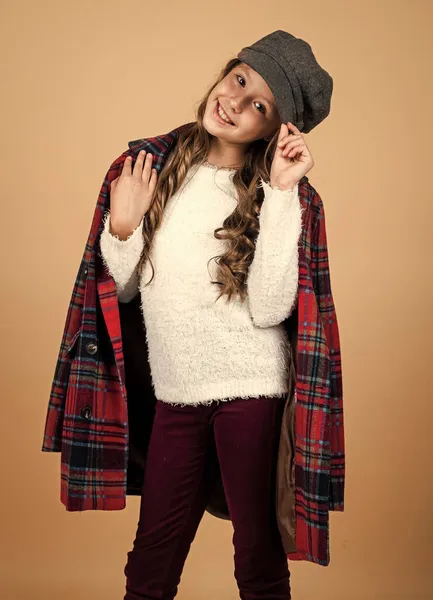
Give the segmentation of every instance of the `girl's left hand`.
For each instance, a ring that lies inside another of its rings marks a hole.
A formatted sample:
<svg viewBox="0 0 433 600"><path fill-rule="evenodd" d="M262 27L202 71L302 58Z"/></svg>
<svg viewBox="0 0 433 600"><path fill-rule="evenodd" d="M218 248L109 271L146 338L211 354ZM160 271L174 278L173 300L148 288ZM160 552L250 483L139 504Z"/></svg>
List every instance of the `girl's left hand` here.
<svg viewBox="0 0 433 600"><path fill-rule="evenodd" d="M282 123L274 156L271 167L270 176L270 184L272 187L276 186L282 189L286 189L293 188L299 181L314 165L314 161L310 151L307 146L299 129L290 122L286 124ZM293 132L289 135L289 129Z"/></svg>

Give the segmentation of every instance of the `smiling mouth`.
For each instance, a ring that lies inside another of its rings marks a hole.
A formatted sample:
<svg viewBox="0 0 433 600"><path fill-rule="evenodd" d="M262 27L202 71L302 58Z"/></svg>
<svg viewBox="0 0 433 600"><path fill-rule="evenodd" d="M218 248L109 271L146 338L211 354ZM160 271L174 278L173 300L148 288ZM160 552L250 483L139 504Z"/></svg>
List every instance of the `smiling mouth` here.
<svg viewBox="0 0 433 600"><path fill-rule="evenodd" d="M219 123L224 124L228 126L234 126L234 123L230 123L221 118L218 113L218 108L219 110L220 104L218 100L217 102L214 109L214 115ZM222 107L221 108L223 111Z"/></svg>

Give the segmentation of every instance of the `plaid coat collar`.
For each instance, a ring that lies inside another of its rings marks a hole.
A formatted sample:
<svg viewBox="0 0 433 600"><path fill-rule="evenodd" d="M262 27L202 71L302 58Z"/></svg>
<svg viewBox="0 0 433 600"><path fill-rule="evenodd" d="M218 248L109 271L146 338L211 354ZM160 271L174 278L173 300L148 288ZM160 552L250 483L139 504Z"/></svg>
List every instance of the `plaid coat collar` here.
<svg viewBox="0 0 433 600"><path fill-rule="evenodd" d="M110 203L109 191L111 182L120 174L126 156L132 155L134 159L142 148L153 153L155 167L159 173L179 133L188 123L162 135L130 141L127 150L111 164L103 181L71 296L50 393L43 437L42 452L61 452L61 476L60 499L68 511L124 509L127 494L140 495L146 450L153 416L154 398L147 360L137 365L137 357L147 350L138 296L129 304L118 304L114 282L104 269L99 250L99 239L102 229L102 218ZM300 200L303 206L303 228L299 248L299 283L297 308L284 323L294 351L296 371L295 399L296 429L293 444L294 450L293 471L295 480L296 546L287 556L293 560L307 560L324 565L329 564L329 510L342 511L344 507L345 464L341 358L339 332L331 287L323 202L305 175L299 183ZM228 518L221 486L216 485L213 508L208 506L209 512L223 518ZM221 483L216 465L215 481Z"/></svg>

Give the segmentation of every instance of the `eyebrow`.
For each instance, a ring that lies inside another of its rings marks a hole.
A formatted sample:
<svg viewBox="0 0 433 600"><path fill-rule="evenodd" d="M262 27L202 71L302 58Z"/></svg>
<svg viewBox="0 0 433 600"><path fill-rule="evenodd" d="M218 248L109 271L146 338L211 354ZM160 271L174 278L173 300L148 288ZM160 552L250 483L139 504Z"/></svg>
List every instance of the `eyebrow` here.
<svg viewBox="0 0 433 600"><path fill-rule="evenodd" d="M248 71L244 66L240 65L239 67L245 74L250 83L251 83L251 77ZM271 108L276 108L274 104L264 96L263 95L259 95L259 97L263 99Z"/></svg>

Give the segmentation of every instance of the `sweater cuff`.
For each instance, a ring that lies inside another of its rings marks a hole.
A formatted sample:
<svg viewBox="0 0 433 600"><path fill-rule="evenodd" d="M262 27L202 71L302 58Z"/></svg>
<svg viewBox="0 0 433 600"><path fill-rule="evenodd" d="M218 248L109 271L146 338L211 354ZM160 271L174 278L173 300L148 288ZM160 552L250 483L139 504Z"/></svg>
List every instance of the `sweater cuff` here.
<svg viewBox="0 0 433 600"><path fill-rule="evenodd" d="M121 285L125 283L124 279L128 280L140 258L144 246L144 242L142 232L142 219L135 230L130 234L126 240L122 240L116 235L111 234L109 230L110 224L110 214L108 211L104 217L104 224L100 240L100 247L103 261L113 278Z"/></svg>
<svg viewBox="0 0 433 600"><path fill-rule="evenodd" d="M141 234L144 217L144 214L139 224L127 238L126 240L121 240L119 236L110 232L111 216L110 210L109 212L108 210L104 216L104 225L103 229L104 233L108 234L108 237L111 238L111 243L119 248L123 248L128 246L132 246L133 244L140 235Z"/></svg>
<svg viewBox="0 0 433 600"><path fill-rule="evenodd" d="M264 191L264 200L262 204L259 216L259 223L268 229L279 231L287 231L291 223L299 221L299 213L302 212L299 197L299 186L297 183L293 188L285 190L274 188L267 182L260 180Z"/></svg>
<svg viewBox="0 0 433 600"><path fill-rule="evenodd" d="M299 182L297 182L293 188L285 189L284 190L277 187L272 187L269 182L265 182L261 177L260 179L259 187L263 188L265 196L274 195L282 195L289 196L298 194Z"/></svg>

